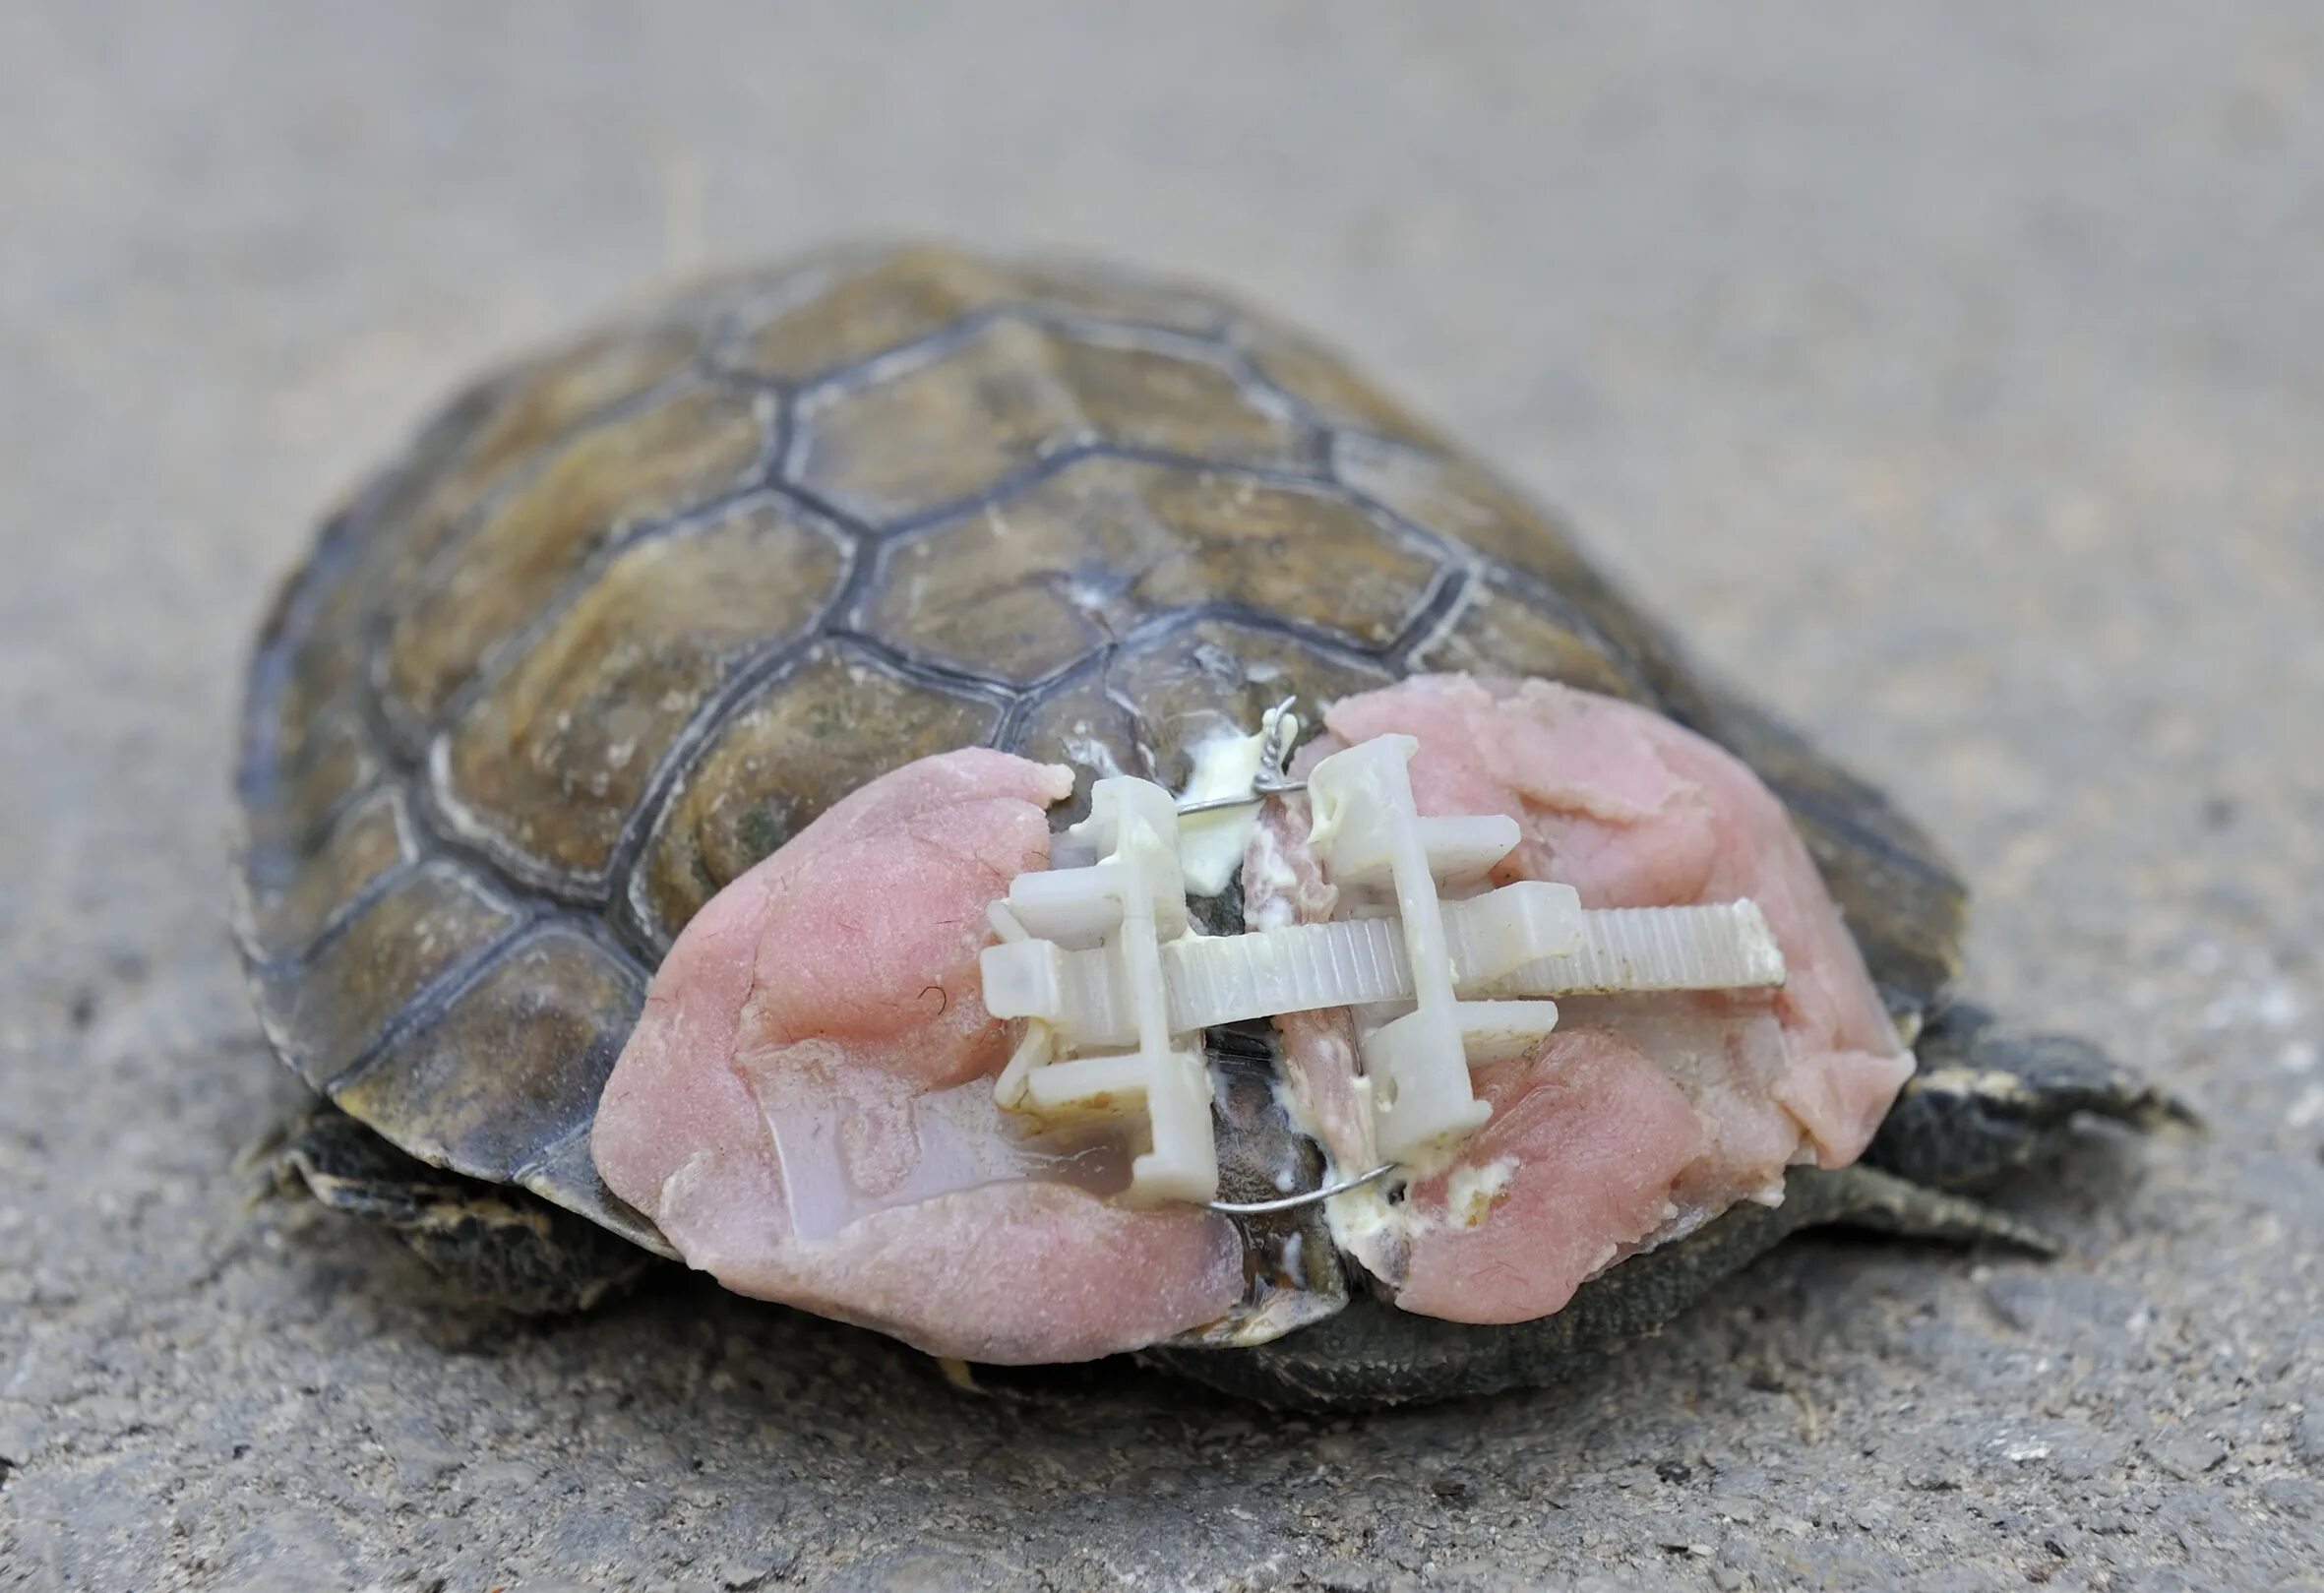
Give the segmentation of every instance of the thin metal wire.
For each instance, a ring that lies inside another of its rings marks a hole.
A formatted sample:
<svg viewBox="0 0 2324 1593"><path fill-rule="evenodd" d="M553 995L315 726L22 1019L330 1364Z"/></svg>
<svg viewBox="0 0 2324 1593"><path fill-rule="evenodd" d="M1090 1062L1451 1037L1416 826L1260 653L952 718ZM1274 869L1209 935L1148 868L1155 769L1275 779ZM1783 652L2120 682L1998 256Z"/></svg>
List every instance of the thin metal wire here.
<svg viewBox="0 0 2324 1593"><path fill-rule="evenodd" d="M1385 1163L1356 1177L1313 1191L1272 1200L1253 1202L1229 1202L1214 1200L1205 1202L1207 1209L1224 1214L1240 1216L1271 1214L1295 1209L1322 1201L1372 1183L1396 1170L1396 1163Z"/></svg>
<svg viewBox="0 0 2324 1593"><path fill-rule="evenodd" d="M1278 784L1255 782L1247 794L1207 799L1180 804L1177 811L1182 817L1254 805L1263 801L1270 796L1301 791L1307 788L1306 781L1289 781Z"/></svg>
<svg viewBox="0 0 2324 1593"><path fill-rule="evenodd" d="M1288 778L1287 766L1292 750L1286 728L1297 700L1296 695L1286 698L1265 712L1261 725L1260 767L1247 793L1178 803L1178 813L1185 816L1254 805L1271 796L1306 790L1308 782Z"/></svg>

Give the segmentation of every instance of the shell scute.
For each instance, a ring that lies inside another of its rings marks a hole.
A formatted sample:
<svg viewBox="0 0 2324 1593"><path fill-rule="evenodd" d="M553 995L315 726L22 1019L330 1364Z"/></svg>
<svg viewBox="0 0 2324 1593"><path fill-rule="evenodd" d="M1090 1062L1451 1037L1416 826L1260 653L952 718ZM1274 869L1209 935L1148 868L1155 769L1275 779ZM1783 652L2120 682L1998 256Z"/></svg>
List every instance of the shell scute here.
<svg viewBox="0 0 2324 1593"><path fill-rule="evenodd" d="M660 326L649 330L612 329L537 358L478 390L477 414L441 469L408 478L395 500L382 507L374 535L375 579L395 585L410 580L449 543L497 487L561 437L589 420L687 371L705 351L704 333L694 326Z"/></svg>
<svg viewBox="0 0 2324 1593"><path fill-rule="evenodd" d="M1570 605L1547 602L1538 594L1519 592L1498 576L1480 573L1471 580L1436 629L1415 643L1407 656L1413 670L1540 678L1633 701L1654 701L1654 686L1628 658L1608 648L1587 618Z"/></svg>
<svg viewBox="0 0 2324 1593"><path fill-rule="evenodd" d="M324 1087L351 1068L436 982L482 953L522 921L519 909L455 863L436 859L413 868L345 920L299 963L258 973L259 1009L270 1040L290 1065L317 1087Z"/></svg>
<svg viewBox="0 0 2324 1593"><path fill-rule="evenodd" d="M750 373L777 381L805 382L952 330L963 321L1011 307L1201 336L1215 334L1226 321L1223 307L1206 295L1125 274L1059 263L1006 263L934 246L911 245L813 262L739 337L735 364Z"/></svg>
<svg viewBox="0 0 2324 1593"><path fill-rule="evenodd" d="M996 740L1008 705L999 696L904 673L856 644L820 643L754 685L724 712L657 812L629 888L629 910L650 944L664 947L715 891L784 843L834 801L881 774L924 756Z"/></svg>
<svg viewBox="0 0 2324 1593"><path fill-rule="evenodd" d="M590 1122L598 1094L642 1001L642 978L637 966L574 928L551 924L518 942L431 1016L396 1037L357 1073L333 1087L336 1103L363 1121L383 1127L428 1160L476 1177L509 1182Z"/></svg>
<svg viewBox="0 0 2324 1593"><path fill-rule="evenodd" d="M432 723L492 651L508 645L596 555L641 525L677 515L741 486L762 457L766 420L762 397L720 387L702 385L586 430L565 445L529 479L493 507L466 536L397 593L375 672L382 706L392 722L412 733Z"/></svg>
<svg viewBox="0 0 2324 1593"><path fill-rule="evenodd" d="M986 509L970 510L889 546L864 613L863 628L905 650L950 667L1028 685L1056 674L1096 648L1118 643L1158 617L1207 607L1236 605L1360 647L1385 647L1413 623L1444 575L1435 547L1361 509L1326 484L1257 478L1232 469L1196 468L1101 455L1079 460Z"/></svg>
<svg viewBox="0 0 2324 1593"><path fill-rule="evenodd" d="M330 827L328 835L303 868L277 880L245 879L237 907L237 929L255 960L276 962L303 955L338 916L350 909L366 889L398 868L417 859L416 845L401 789L383 784L350 803Z"/></svg>
<svg viewBox="0 0 2324 1593"><path fill-rule="evenodd" d="M306 727L295 748L285 757L279 747L261 760L259 773L244 777L242 868L250 883L270 892L284 888L305 859L323 843L341 814L384 774L384 766L359 703L350 696Z"/></svg>
<svg viewBox="0 0 2324 1593"><path fill-rule="evenodd" d="M836 595L855 556L852 541L819 517L763 497L624 550L464 710L440 740L434 763L440 805L459 829L480 839L520 873L573 887L600 881L664 759L721 684L752 661L804 638Z"/></svg>
<svg viewBox="0 0 2324 1593"><path fill-rule="evenodd" d="M1288 466L1298 463L1303 434L1285 404L1240 379L1222 353L1065 330L1018 318L998 318L954 343L904 362L880 362L866 376L807 392L800 400L789 470L801 486L869 525L892 525L974 500L1048 460L1097 446L1163 453L1218 463ZM896 448L899 436L916 439L913 447Z"/></svg>
<svg viewBox="0 0 2324 1593"><path fill-rule="evenodd" d="M1236 342L1256 373L1321 423L1337 430L1396 439L1433 452L1444 446L1435 431L1351 370L1334 351L1287 328L1248 322L1238 332Z"/></svg>
<svg viewBox="0 0 2324 1593"><path fill-rule="evenodd" d="M1568 527L1466 459L1343 433L1335 441L1332 469L1339 480L1412 523L1494 561L1531 587L1526 596L1554 623L1587 626L1582 642L1612 654L1622 669L1665 690L1676 670L1664 636L1580 554Z"/></svg>

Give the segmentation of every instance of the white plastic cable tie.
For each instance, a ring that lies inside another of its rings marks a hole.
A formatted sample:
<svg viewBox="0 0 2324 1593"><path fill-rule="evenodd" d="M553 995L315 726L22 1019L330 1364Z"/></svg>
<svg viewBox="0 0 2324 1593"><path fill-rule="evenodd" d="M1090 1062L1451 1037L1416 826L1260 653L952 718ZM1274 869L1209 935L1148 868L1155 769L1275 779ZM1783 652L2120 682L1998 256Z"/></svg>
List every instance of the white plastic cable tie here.
<svg viewBox="0 0 2324 1593"><path fill-rule="evenodd" d="M1456 991L1463 998L1560 998L1578 995L1780 987L1784 978L1783 955L1754 901L1704 906L1585 910L1570 886L1521 881L1477 897L1441 902ZM1171 1025L1176 1032L1298 1011L1412 1001L1414 987L1400 926L1392 917L1291 926L1231 937L1191 937L1163 948ZM1068 1004L1104 1003L1111 992L1069 989Z"/></svg>
<svg viewBox="0 0 2324 1593"><path fill-rule="evenodd" d="M1781 948L1756 901L1743 898L1725 903L1668 907L1589 910L1580 913L1582 936L1574 949L1534 958L1484 984L1483 993L1494 995L1569 995L1721 990L1781 987L1787 971Z"/></svg>
<svg viewBox="0 0 2324 1593"><path fill-rule="evenodd" d="M1124 1199L1131 1204L1212 1200L1219 1187L1209 1078L1198 1031L1174 1030L1167 1001L1161 949L1190 930L1174 799L1157 784L1125 776L1096 782L1089 817L1060 837L1059 854L1096 861L1020 875L993 919L1001 943L984 950L981 967L986 1007L996 1017L1027 1019L1025 1036L994 1087L998 1105L1050 1122L1123 1120L1138 1145Z"/></svg>
<svg viewBox="0 0 2324 1593"><path fill-rule="evenodd" d="M1308 775L1315 824L1311 839L1324 876L1340 890L1341 908L1361 916L1394 912L1411 977L1412 1010L1374 1025L1358 1008L1359 1045L1378 1153L1385 1161L1410 1162L1436 1146L1466 1137L1490 1117L1490 1105L1474 1096L1469 1075L1468 1020L1493 1023L1493 1053L1551 1032L1558 1016L1552 1003L1461 1003L1438 890L1441 882L1482 876L1517 843L1517 826L1505 816L1423 819L1418 813L1406 766L1419 745L1413 737L1389 735L1358 744L1322 761ZM1463 1010L1491 1005L1497 1013Z"/></svg>
<svg viewBox="0 0 2324 1593"><path fill-rule="evenodd" d="M1556 997L1584 994L1747 988L1779 985L1785 976L1781 950L1756 903L1586 911L1571 887L1527 881L1448 901L1440 889L1475 886L1513 849L1520 831L1507 817L1423 818L1417 811L1407 766L1419 743L1389 734L1324 759L1309 775L1317 861L1355 919L1319 926L1262 960L1329 971L1307 991L1271 991L1286 1011L1318 994L1342 995L1355 1015L1377 1150L1384 1159L1409 1162L1472 1133L1491 1111L1470 1086L1468 1067L1521 1055L1556 1028ZM1207 987L1227 984L1214 969Z"/></svg>

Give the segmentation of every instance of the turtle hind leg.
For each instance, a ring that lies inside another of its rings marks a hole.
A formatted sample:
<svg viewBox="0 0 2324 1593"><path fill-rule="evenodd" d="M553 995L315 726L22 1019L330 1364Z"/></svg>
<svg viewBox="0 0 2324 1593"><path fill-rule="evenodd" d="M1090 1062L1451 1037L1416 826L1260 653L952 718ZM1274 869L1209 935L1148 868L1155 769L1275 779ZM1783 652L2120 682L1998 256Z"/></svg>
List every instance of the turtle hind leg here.
<svg viewBox="0 0 2324 1593"><path fill-rule="evenodd" d="M242 1155L240 1166L261 1184L261 1195L303 1193L323 1206L388 1228L461 1292L518 1314L543 1316L582 1312L624 1292L657 1262L655 1257L595 1224L527 1194L439 1169L410 1156L334 1106L320 1101L291 1117Z"/></svg>
<svg viewBox="0 0 2324 1593"><path fill-rule="evenodd" d="M1918 1063L1864 1160L1919 1185L1942 1188L1976 1188L2062 1143L2077 1119L2089 1115L2143 1129L2196 1121L2187 1107L2085 1040L2056 1034L2028 1033L2002 1024L1981 1008L1960 1005L1945 1011L1923 1033L1917 1047Z"/></svg>

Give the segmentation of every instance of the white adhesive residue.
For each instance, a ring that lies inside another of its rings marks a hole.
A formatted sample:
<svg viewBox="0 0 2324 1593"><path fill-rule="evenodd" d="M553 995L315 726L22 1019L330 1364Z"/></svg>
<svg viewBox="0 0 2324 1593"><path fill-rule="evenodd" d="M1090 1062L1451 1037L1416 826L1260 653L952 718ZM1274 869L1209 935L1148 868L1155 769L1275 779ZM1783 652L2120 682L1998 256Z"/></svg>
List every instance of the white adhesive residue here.
<svg viewBox="0 0 2324 1593"><path fill-rule="evenodd" d="M1453 1227L1473 1230L1484 1224L1502 1197L1519 1164L1516 1157L1504 1156L1480 1166L1458 1166L1448 1177L1446 1191L1446 1218Z"/></svg>
<svg viewBox="0 0 2324 1593"><path fill-rule="evenodd" d="M1335 1195L1325 1202L1326 1223L1337 1248L1352 1255L1369 1242L1385 1235L1408 1240L1417 1222L1409 1203L1391 1203L1381 1186L1382 1180Z"/></svg>
<svg viewBox="0 0 2324 1593"><path fill-rule="evenodd" d="M1325 1202L1326 1223L1340 1249L1352 1254L1367 1243L1404 1249L1425 1233L1441 1228L1472 1229L1485 1223L1521 1164L1517 1157L1503 1157L1482 1166L1454 1166L1446 1180L1445 1197L1440 1207L1391 1195L1441 1174L1457 1152L1456 1148L1437 1148L1416 1165L1400 1167L1398 1173L1338 1195ZM1326 1166L1326 1181L1348 1176L1335 1166Z"/></svg>
<svg viewBox="0 0 2324 1593"><path fill-rule="evenodd" d="M1258 804L1254 804L1184 816L1180 826L1182 867L1192 894L1210 895L1223 890L1236 875L1257 818ZM1195 802L1249 794L1260 770L1264 741L1263 735L1242 736L1228 730L1199 741L1190 751L1193 766L1189 786L1180 794L1183 802Z"/></svg>

